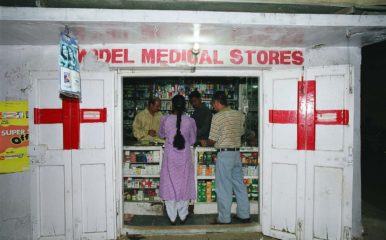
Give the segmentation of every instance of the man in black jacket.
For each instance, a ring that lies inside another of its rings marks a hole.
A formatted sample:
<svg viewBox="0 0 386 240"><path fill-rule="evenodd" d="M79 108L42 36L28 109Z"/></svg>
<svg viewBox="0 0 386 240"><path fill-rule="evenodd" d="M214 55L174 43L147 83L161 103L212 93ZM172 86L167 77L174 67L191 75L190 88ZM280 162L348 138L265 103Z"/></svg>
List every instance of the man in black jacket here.
<svg viewBox="0 0 386 240"><path fill-rule="evenodd" d="M212 113L210 109L203 103L202 102L201 95L197 90L192 92L189 95L189 100L194 109L195 109L191 117L195 120L197 128L197 137L196 141L197 145L201 140L207 140L209 136L210 126L211 128Z"/></svg>

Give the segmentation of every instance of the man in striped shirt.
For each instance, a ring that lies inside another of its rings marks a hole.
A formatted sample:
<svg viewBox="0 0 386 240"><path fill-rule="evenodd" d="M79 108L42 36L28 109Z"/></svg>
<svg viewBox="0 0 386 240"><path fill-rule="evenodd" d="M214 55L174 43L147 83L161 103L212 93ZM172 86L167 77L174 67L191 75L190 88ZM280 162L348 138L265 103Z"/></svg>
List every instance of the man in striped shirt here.
<svg viewBox="0 0 386 240"><path fill-rule="evenodd" d="M236 218L243 223L250 222L250 209L247 191L246 187L243 182L243 174L240 156L241 136L244 132L244 115L240 112L229 108L227 102L227 97L224 92L219 91L214 94L212 101L212 106L217 113L213 116L211 126L209 137L208 141L201 141L202 146L215 146L219 152L217 157L215 177L216 175L216 188L218 212L218 216L213 223L216 224L226 224L231 223L231 208L233 191L235 195L237 203L237 213Z"/></svg>

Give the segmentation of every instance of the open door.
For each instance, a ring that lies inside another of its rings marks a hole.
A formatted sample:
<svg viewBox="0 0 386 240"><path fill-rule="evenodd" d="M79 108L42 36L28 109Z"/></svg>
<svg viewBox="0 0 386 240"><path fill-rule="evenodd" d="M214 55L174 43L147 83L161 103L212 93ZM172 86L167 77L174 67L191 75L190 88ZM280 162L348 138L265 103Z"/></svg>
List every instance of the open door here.
<svg viewBox="0 0 386 240"><path fill-rule="evenodd" d="M113 125L114 121L114 74L109 72L89 73L82 73L82 101L59 98L57 72L37 72L31 74L32 92L29 99L30 124L30 142L29 153L31 161L31 193L33 233L33 239L115 239L115 218L113 173L114 157Z"/></svg>
<svg viewBox="0 0 386 240"><path fill-rule="evenodd" d="M262 225L264 235L285 239L351 239L352 215L352 194L353 172L352 157L353 135L353 86L351 86L350 66L328 66L310 68L303 71L301 69L266 72L263 76L263 141L262 145L263 169L263 182Z"/></svg>

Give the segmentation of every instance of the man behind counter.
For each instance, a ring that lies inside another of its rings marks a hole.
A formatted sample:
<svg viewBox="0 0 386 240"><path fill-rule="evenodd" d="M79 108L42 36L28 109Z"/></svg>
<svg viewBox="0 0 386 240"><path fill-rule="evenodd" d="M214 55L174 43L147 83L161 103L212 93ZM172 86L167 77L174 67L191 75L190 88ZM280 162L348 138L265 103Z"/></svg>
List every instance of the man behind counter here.
<svg viewBox="0 0 386 240"><path fill-rule="evenodd" d="M192 92L189 95L189 100L194 109L195 109L191 117L195 120L197 128L197 136L196 143L199 144L200 140L207 140L209 136L210 126L211 128L212 113L210 109L204 104L203 104L201 99L201 95L197 90Z"/></svg>
<svg viewBox="0 0 386 240"><path fill-rule="evenodd" d="M150 98L148 103L148 107L142 111L137 114L134 120L133 125L133 133L135 138L139 141L147 141L151 142L161 140L157 138L160 125L160 119L162 115L160 111L161 102L159 98Z"/></svg>

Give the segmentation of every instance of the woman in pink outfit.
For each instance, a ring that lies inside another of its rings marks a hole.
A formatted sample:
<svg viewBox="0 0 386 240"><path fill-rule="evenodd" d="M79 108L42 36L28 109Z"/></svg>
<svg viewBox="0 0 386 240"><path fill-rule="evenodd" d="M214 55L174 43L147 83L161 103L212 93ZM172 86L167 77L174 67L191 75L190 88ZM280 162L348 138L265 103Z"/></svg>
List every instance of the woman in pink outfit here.
<svg viewBox="0 0 386 240"><path fill-rule="evenodd" d="M160 197L165 201L166 209L170 221L174 226L178 215L182 223L185 223L188 216L188 209L189 201L195 199L196 195L194 179L194 166L192 160L191 146L196 142L196 125L194 119L183 114L186 108L186 102L184 97L180 95L175 95L172 100L172 114L165 116L161 118L159 134L160 138L165 138L165 144L163 160L161 169L160 184Z"/></svg>

